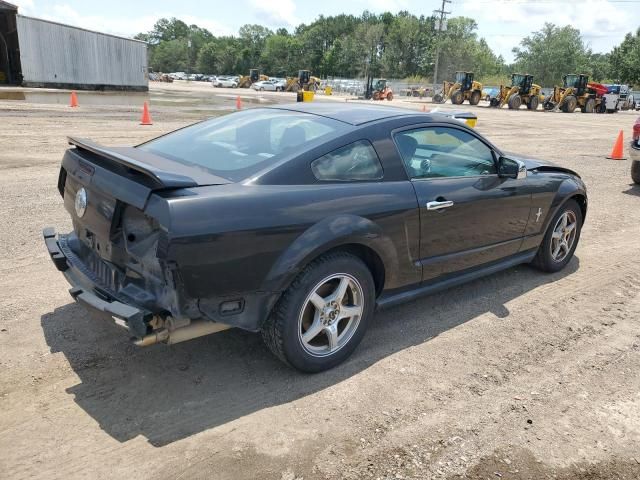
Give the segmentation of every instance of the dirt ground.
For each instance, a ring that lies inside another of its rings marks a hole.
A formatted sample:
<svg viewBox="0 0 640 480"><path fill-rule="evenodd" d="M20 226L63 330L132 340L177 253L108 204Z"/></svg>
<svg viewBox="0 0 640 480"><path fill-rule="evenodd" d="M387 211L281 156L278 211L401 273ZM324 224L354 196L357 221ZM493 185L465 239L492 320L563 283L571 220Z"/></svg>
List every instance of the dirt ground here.
<svg viewBox="0 0 640 480"><path fill-rule="evenodd" d="M578 171L589 187L590 206L577 255L564 272L546 276L524 265L378 314L362 344L345 364L323 374L303 375L284 367L267 351L258 335L232 330L177 345L137 349L117 327L92 317L70 299L66 282L49 259L39 233L45 225L67 230L71 227L55 185L67 134L88 137L109 144L133 144L235 106L235 91L177 84L152 86L150 97L154 126L140 127L140 97L129 105L103 105L80 93L81 108L73 110L63 104L0 100L0 328L0 477L6 479L317 479L602 479L640 479L640 188L630 185L629 162L605 160L621 127L629 134L635 114L591 115L499 110L469 107L479 116L478 130L506 150L546 158ZM292 100L289 94L258 94L242 91L245 106ZM391 102L420 110L422 103Z"/></svg>

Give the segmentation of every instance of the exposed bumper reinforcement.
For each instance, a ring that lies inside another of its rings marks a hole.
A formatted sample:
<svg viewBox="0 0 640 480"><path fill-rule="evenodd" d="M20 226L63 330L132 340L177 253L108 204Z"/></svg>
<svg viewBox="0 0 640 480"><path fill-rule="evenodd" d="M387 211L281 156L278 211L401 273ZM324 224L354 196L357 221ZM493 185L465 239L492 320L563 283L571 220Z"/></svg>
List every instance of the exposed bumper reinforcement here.
<svg viewBox="0 0 640 480"><path fill-rule="evenodd" d="M124 303L110 296L83 273L81 268L75 266L65 255L59 245L54 228L50 227L43 230L43 236L48 251L57 269L62 272L72 287L69 292L74 300L88 309L111 316L119 324L126 327L132 334L139 338L144 337L148 332L146 318L151 316L151 313L132 305ZM100 296L95 292L99 290Z"/></svg>

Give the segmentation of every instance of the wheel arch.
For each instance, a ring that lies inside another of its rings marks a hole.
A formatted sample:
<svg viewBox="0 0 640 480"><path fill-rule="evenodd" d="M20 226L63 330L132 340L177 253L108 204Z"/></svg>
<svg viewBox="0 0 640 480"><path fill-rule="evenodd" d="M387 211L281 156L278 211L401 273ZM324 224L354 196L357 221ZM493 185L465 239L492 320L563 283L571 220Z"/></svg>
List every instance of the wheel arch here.
<svg viewBox="0 0 640 480"><path fill-rule="evenodd" d="M274 291L285 291L301 270L318 258L330 252L341 251L346 251L361 259L371 271L376 287L376 295L380 294L388 283L394 281L398 270L398 255L392 241L382 233L382 229L374 222L366 218L353 215L338 215L322 221L310 227L293 242L280 256L271 269L265 280L265 290Z"/></svg>
<svg viewBox="0 0 640 480"><path fill-rule="evenodd" d="M559 188L549 210L545 223L543 231L545 231L556 214L568 201L573 200L577 202L581 210L583 224L585 220L587 212L588 201L586 191L581 181L573 177L569 177L561 183Z"/></svg>

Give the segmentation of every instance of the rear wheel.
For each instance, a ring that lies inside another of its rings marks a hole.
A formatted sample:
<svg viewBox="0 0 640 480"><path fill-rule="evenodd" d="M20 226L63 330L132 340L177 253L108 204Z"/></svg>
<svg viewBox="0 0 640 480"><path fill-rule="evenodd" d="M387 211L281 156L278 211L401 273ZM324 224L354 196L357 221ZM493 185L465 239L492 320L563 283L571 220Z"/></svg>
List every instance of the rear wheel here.
<svg viewBox="0 0 640 480"><path fill-rule="evenodd" d="M325 255L311 263L300 273L284 293L262 328L262 336L269 349L284 362L299 370L307 372L317 372L334 367L346 359L362 340L375 306L375 288L372 276L366 265L358 258L346 252L338 252Z"/></svg>
<svg viewBox="0 0 640 480"><path fill-rule="evenodd" d="M444 97L442 94L438 93L433 96L432 101L434 103L444 103Z"/></svg>
<svg viewBox="0 0 640 480"><path fill-rule="evenodd" d="M527 108L534 111L538 109L539 103L539 97L536 95L532 95L529 100L528 105L527 103Z"/></svg>
<svg viewBox="0 0 640 480"><path fill-rule="evenodd" d="M516 110L520 108L522 104L522 99L519 94L514 94L509 98L508 105L509 109L513 109Z"/></svg>
<svg viewBox="0 0 640 480"><path fill-rule="evenodd" d="M535 258L532 263L536 267L545 272L556 272L562 269L569 263L576 249L580 236L583 219L581 210L578 204L575 200L571 199L564 204L556 214L550 223Z"/></svg>
<svg viewBox="0 0 640 480"><path fill-rule="evenodd" d="M477 90L475 91L473 91L470 97L469 101L471 105L478 105L480 101L481 97L481 92Z"/></svg>
<svg viewBox="0 0 640 480"><path fill-rule="evenodd" d="M634 160L633 162L632 160L631 171L631 175L633 182L639 185L640 185L640 161Z"/></svg>
<svg viewBox="0 0 640 480"><path fill-rule="evenodd" d="M500 104L500 100L497 98L494 98L490 99L490 106L493 107L498 107Z"/></svg>
<svg viewBox="0 0 640 480"><path fill-rule="evenodd" d="M464 96L462 92L463 91L458 90L454 92L453 92L451 96L451 100L452 104L454 104L458 105L462 104L464 100Z"/></svg>
<svg viewBox="0 0 640 480"><path fill-rule="evenodd" d="M392 101L393 99L393 93L389 92L386 97L388 101Z"/></svg>

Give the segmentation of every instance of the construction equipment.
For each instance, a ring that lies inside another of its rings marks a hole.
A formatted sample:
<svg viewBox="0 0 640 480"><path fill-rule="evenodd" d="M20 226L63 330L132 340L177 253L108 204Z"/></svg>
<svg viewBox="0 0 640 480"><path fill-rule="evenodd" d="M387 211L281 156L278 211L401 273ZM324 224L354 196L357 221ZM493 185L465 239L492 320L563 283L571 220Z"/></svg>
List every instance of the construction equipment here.
<svg viewBox="0 0 640 480"><path fill-rule="evenodd" d="M429 94L430 88L422 86L410 86L407 88L400 91L408 97L414 97L423 98Z"/></svg>
<svg viewBox="0 0 640 480"><path fill-rule="evenodd" d="M483 86L480 82L474 81L474 72L456 72L454 82L444 81L442 91L434 95L433 100L434 103L445 103L450 98L452 103L457 105L461 104L467 99L471 105L477 105L481 98Z"/></svg>
<svg viewBox="0 0 640 480"><path fill-rule="evenodd" d="M573 113L578 106L583 113L602 112L605 105L603 101L603 95L607 93L607 88L600 84L593 82L589 82L589 76L582 74L569 74L564 76L562 87L558 86L554 87L553 94L546 98L543 104L544 109L548 111L556 111L559 109L566 113Z"/></svg>
<svg viewBox="0 0 640 480"><path fill-rule="evenodd" d="M259 69L250 69L249 76L238 76L238 88L249 88L254 82L268 80L269 78L268 76L260 74Z"/></svg>
<svg viewBox="0 0 640 480"><path fill-rule="evenodd" d="M500 108L507 104L510 109L519 109L523 103L530 110L537 110L542 97L541 92L541 86L533 83L533 75L515 73L511 75L511 86L501 85L499 90L496 96L490 100L490 106Z"/></svg>
<svg viewBox="0 0 640 480"><path fill-rule="evenodd" d="M312 76L310 70L299 70L298 77L287 77L284 88L285 91L289 91L296 92L300 90L316 92L320 86L321 79L317 77Z"/></svg>
<svg viewBox="0 0 640 480"><path fill-rule="evenodd" d="M372 89L370 98L374 100L383 100L385 99L389 101L393 100L393 91L389 83L386 79L378 79Z"/></svg>

